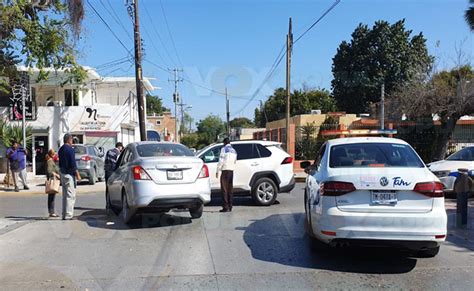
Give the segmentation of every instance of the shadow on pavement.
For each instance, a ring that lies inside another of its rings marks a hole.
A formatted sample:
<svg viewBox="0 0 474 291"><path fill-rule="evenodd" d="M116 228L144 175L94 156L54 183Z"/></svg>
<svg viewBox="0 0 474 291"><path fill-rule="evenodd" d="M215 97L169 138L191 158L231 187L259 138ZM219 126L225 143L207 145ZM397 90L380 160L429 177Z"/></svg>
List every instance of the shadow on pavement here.
<svg viewBox="0 0 474 291"><path fill-rule="evenodd" d="M390 248L357 248L353 247L343 248L328 248L320 250L311 251L309 240L304 231L304 214L300 213L272 215L264 219L255 221L247 227L236 229L244 231L244 241L251 251L253 258L260 260L284 265L324 270L370 274L397 274L410 272L416 266L417 260L409 257L402 251Z"/></svg>
<svg viewBox="0 0 474 291"><path fill-rule="evenodd" d="M128 224L124 224L120 217L114 214L107 214L106 209L89 209L77 217L78 220L86 222L89 227L117 230L139 229L144 228L156 228L169 227L178 225L189 224L192 222L191 218L174 215L168 213L154 214L142 214L136 215L134 219Z"/></svg>
<svg viewBox="0 0 474 291"><path fill-rule="evenodd" d="M24 221L36 221L49 220L49 218L47 216L43 217L37 217L19 216L7 216L4 218L14 221L19 221L17 222Z"/></svg>
<svg viewBox="0 0 474 291"><path fill-rule="evenodd" d="M233 206L240 206L259 207L263 207L256 204L255 203L253 199L249 196L234 196L233 202ZM212 197L211 202L210 202L204 206L222 206L222 199L220 195L221 194L213 194ZM280 203L277 199L274 204L275 205L280 204Z"/></svg>

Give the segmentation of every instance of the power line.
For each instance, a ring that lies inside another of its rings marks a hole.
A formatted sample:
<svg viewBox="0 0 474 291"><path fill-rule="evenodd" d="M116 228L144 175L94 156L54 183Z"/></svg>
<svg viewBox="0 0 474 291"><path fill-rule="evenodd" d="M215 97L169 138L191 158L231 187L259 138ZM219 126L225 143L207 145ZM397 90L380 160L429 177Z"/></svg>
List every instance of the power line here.
<svg viewBox="0 0 474 291"><path fill-rule="evenodd" d="M112 11L112 13L104 3L103 0L100 0L101 5L102 5L107 12L112 18L123 30L129 38L129 39L133 41L130 31L127 30L122 22L118 16L118 15L115 10L111 4L109 0L107 0L108 3Z"/></svg>
<svg viewBox="0 0 474 291"><path fill-rule="evenodd" d="M318 19L309 27L293 42L293 44L297 42L306 34L316 25L332 10L339 4L341 0L336 0Z"/></svg>
<svg viewBox="0 0 474 291"><path fill-rule="evenodd" d="M240 110L233 114L233 117L241 113L256 97L264 85L272 76L276 70L283 59L286 55L285 49L286 43L285 43L280 51L279 55L278 55L269 71L261 84L257 89L250 99ZM315 26L332 10L339 4L341 0L336 0L318 19L314 22L298 37L296 39L293 43L294 44L300 40L305 35Z"/></svg>
<svg viewBox="0 0 474 291"><path fill-rule="evenodd" d="M163 16L164 16L164 18L168 33L171 40L174 51L176 55L178 61L181 66L182 66L182 63L177 50L174 39L172 35L168 21L166 15L163 5L162 0L160 0L160 4Z"/></svg>
<svg viewBox="0 0 474 291"><path fill-rule="evenodd" d="M225 96L225 92L218 91L199 84L192 81L186 78L183 78L181 77L182 80L191 84L195 86L209 91L210 92L223 96ZM146 62L147 62L152 65L165 72L166 72L171 75L170 71L167 69L149 60L145 59L143 60ZM248 100L250 99L243 97L239 96L227 95L230 97L240 99Z"/></svg>
<svg viewBox="0 0 474 291"><path fill-rule="evenodd" d="M90 6L95 13L104 24L111 33L127 52L131 57L133 57L130 53L129 49L125 46L125 45L120 39L109 25L104 19L90 2L91 1L87 0L88 5Z"/></svg>
<svg viewBox="0 0 474 291"><path fill-rule="evenodd" d="M171 62L174 66L178 66L177 65L166 46L160 34L156 28L152 18L148 11L145 1L143 1L143 5L142 6L144 9L147 16L147 17L152 25L153 30L158 38Z"/></svg>

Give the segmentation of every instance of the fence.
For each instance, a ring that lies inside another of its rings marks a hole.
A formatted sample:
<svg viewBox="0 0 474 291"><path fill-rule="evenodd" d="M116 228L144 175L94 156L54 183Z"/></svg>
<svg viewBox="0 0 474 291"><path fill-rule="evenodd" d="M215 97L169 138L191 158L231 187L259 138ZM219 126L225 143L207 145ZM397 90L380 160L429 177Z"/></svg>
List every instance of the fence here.
<svg viewBox="0 0 474 291"><path fill-rule="evenodd" d="M398 131L393 137L404 140L410 144L419 154L425 162L431 162L435 147L437 138L441 132L440 124L430 120L413 122L411 121L404 121L393 123L386 123L385 128L392 128ZM302 126L290 127L290 150L286 150L297 160L313 160L322 144L329 139L337 138L340 136L324 136L322 133L327 130L340 130L342 126L336 122L331 124L323 124L319 126L309 124ZM460 122L456 127L449 143L447 155L451 154L467 146L474 145L474 122L464 123ZM254 139L263 139L281 142L283 147L286 149L286 128L278 128L255 133ZM376 120L369 123L354 122L347 129L351 130L362 129L380 129L380 125Z"/></svg>

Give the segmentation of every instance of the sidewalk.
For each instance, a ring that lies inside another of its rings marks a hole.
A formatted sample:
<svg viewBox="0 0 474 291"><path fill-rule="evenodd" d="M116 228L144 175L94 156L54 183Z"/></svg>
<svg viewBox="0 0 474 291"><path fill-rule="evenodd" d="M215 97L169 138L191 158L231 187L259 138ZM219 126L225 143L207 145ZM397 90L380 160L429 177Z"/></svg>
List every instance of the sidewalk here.
<svg viewBox="0 0 474 291"><path fill-rule="evenodd" d="M456 199L446 199L446 210L448 217L448 236L453 236L459 239L473 243L474 243L474 199L470 199L468 206L468 225L464 228L456 228Z"/></svg>
<svg viewBox="0 0 474 291"><path fill-rule="evenodd" d="M38 194L45 195L44 191L45 189L45 184L46 176L27 177L28 182L29 190L24 190L20 186L20 192L15 192L13 186L8 186L3 183L5 174L0 174L0 195L25 195ZM98 182L94 185L89 185L87 179L78 183L77 188L77 193L80 194L90 193L105 192L105 182Z"/></svg>

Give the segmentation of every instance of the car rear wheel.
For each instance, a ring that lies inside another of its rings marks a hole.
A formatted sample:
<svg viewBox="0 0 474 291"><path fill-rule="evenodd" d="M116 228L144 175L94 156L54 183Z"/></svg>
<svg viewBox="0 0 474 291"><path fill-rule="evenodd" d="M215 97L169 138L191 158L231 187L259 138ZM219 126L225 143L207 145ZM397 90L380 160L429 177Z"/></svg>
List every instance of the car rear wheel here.
<svg viewBox="0 0 474 291"><path fill-rule="evenodd" d="M190 209L189 211L192 219L196 219L201 217L203 213L203 208L204 208L203 204L199 204L201 205L196 208Z"/></svg>
<svg viewBox="0 0 474 291"><path fill-rule="evenodd" d="M124 194L123 192L122 199L122 205L121 216L124 223L126 224L130 223L134 215L131 210L128 203L125 192Z"/></svg>
<svg viewBox="0 0 474 291"><path fill-rule="evenodd" d="M268 206L272 205L275 201L277 197L277 188L274 182L269 178L264 177L257 180L257 181L252 188L252 196L256 204L262 206Z"/></svg>
<svg viewBox="0 0 474 291"><path fill-rule="evenodd" d="M437 246L437 247L418 251L416 254L417 257L426 258L430 258L434 257L439 253L440 247L441 246Z"/></svg>
<svg viewBox="0 0 474 291"><path fill-rule="evenodd" d="M89 181L89 185L95 185L96 181L97 174L96 169L94 169L90 172Z"/></svg>

